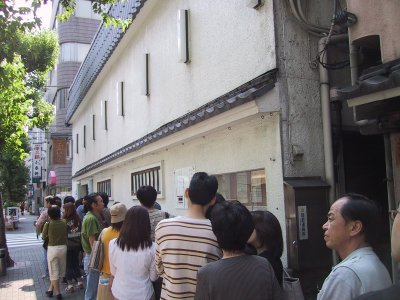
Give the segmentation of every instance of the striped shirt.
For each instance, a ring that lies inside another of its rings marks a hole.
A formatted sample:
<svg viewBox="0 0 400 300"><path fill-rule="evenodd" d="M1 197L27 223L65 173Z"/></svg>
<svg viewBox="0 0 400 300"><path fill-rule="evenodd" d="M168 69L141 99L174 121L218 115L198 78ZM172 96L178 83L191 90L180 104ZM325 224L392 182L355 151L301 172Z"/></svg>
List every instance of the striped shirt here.
<svg viewBox="0 0 400 300"><path fill-rule="evenodd" d="M159 222L155 230L156 248L156 264L157 270L163 278L163 282L161 294L161 299L194 299L197 281L197 272L199 268L210 262L218 260L222 256L222 252L219 248L216 238L212 231L211 224L208 219L195 219L184 217L174 217L176 218L166 219Z"/></svg>

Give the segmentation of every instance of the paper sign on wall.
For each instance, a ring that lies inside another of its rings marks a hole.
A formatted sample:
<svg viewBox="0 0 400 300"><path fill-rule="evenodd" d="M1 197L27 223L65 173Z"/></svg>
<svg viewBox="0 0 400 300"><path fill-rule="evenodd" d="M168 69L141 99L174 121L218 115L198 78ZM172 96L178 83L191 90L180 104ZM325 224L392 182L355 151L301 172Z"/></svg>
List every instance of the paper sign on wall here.
<svg viewBox="0 0 400 300"><path fill-rule="evenodd" d="M304 240L308 239L308 233L307 214L307 207L305 206L298 206L298 222L299 236L299 240Z"/></svg>
<svg viewBox="0 0 400 300"><path fill-rule="evenodd" d="M175 197L176 205L175 203L176 208L187 208L187 203L184 194L185 191L189 186L190 181L192 177L195 172L195 168L193 167L188 167L184 168L178 169L174 171L175 183Z"/></svg>

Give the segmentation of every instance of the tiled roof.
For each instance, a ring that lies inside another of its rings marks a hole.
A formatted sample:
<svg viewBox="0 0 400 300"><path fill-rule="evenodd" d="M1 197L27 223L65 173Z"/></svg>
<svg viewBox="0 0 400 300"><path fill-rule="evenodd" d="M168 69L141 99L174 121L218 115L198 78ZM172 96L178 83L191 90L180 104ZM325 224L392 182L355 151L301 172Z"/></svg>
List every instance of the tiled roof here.
<svg viewBox="0 0 400 300"><path fill-rule="evenodd" d="M400 59L398 59L393 61L366 69L357 81L355 85L346 87L338 90L338 96L333 98L333 100L346 100L386 90L397 87L400 87Z"/></svg>
<svg viewBox="0 0 400 300"><path fill-rule="evenodd" d="M66 123L68 123L77 109L104 66L118 45L125 33L122 29L111 26L107 27L102 23L92 43L87 56L81 66L70 89L69 99L69 103L66 116ZM110 8L109 15L122 19L134 19L147 0L128 0L126 1L118 1L115 5Z"/></svg>
<svg viewBox="0 0 400 300"><path fill-rule="evenodd" d="M274 69L238 87L231 91L184 115L166 124L135 141L134 141L97 161L90 164L75 173L73 177L77 177L108 163L127 154L138 150L145 146L172 134L188 128L196 123L200 122L243 104L251 101L265 94L275 86L277 69Z"/></svg>

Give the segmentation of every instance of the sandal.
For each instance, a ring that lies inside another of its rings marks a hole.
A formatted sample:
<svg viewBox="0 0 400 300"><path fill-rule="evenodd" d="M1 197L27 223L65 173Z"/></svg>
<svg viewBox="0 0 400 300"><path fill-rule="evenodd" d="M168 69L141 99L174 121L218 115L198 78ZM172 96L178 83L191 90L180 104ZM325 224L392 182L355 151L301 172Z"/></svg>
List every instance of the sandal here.
<svg viewBox="0 0 400 300"><path fill-rule="evenodd" d="M84 289L84 286L82 282L78 282L77 287L82 290Z"/></svg>
<svg viewBox="0 0 400 300"><path fill-rule="evenodd" d="M68 293L73 293L74 292L74 288L73 285L69 285L65 288L65 292Z"/></svg>

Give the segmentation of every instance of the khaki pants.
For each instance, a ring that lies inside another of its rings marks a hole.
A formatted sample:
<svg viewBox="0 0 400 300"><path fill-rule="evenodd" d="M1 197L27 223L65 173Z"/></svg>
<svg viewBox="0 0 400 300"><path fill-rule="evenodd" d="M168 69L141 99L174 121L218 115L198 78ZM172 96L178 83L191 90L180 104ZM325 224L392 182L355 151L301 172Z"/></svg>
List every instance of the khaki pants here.
<svg viewBox="0 0 400 300"><path fill-rule="evenodd" d="M108 274L102 273L100 276L99 281L97 295L97 300L111 300L115 299L112 294L111 290L112 282L112 276ZM106 279L109 282L106 284L101 282Z"/></svg>

